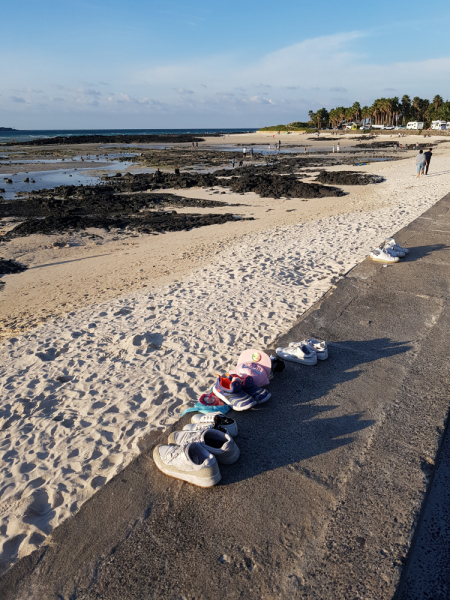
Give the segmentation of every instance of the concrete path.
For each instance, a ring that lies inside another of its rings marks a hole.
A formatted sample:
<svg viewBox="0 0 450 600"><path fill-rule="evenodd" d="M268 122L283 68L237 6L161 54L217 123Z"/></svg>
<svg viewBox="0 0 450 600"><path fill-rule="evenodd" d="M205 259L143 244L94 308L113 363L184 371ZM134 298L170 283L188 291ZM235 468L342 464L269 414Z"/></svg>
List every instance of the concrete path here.
<svg viewBox="0 0 450 600"><path fill-rule="evenodd" d="M409 551L444 430L449 405L448 342L450 335L450 194L396 236L399 242L412 250L405 261L385 267L366 260L351 272L280 341L280 345L312 335L332 341L329 359L312 368L291 363L271 384L272 400L249 413L238 413L240 458L236 465L221 468L222 483L206 491L166 477L155 468L150 447L53 533L48 543L21 561L0 579L0 597L4 600L65 599L244 600L301 599L391 599L396 591ZM189 420L186 416L175 426L176 430Z"/></svg>

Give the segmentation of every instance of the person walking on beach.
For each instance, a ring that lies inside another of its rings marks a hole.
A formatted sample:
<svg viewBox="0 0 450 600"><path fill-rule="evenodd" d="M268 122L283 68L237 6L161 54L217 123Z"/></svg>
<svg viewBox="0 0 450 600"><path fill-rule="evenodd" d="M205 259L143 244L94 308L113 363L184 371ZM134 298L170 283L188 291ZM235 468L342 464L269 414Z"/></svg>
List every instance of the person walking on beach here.
<svg viewBox="0 0 450 600"><path fill-rule="evenodd" d="M243 149L243 157L245 160L246 156L247 149L245 146Z"/></svg>
<svg viewBox="0 0 450 600"><path fill-rule="evenodd" d="M427 175L432 155L432 148L429 148L424 154L426 161L425 175Z"/></svg>
<svg viewBox="0 0 450 600"><path fill-rule="evenodd" d="M420 176L424 174L424 170L426 165L426 158L424 154L422 149L421 149L416 157L417 175L418 179Z"/></svg>
<svg viewBox="0 0 450 600"><path fill-rule="evenodd" d="M338 141L337 146L337 151L339 154L340 150L340 144Z"/></svg>
<svg viewBox="0 0 450 600"><path fill-rule="evenodd" d="M232 161L232 167L234 170L235 164L235 159L233 156L231 163Z"/></svg>
<svg viewBox="0 0 450 600"><path fill-rule="evenodd" d="M332 150L333 155L335 152L335 146L333 143Z"/></svg>
<svg viewBox="0 0 450 600"><path fill-rule="evenodd" d="M180 175L180 170L178 166L175 166L175 168L174 172L176 175Z"/></svg>

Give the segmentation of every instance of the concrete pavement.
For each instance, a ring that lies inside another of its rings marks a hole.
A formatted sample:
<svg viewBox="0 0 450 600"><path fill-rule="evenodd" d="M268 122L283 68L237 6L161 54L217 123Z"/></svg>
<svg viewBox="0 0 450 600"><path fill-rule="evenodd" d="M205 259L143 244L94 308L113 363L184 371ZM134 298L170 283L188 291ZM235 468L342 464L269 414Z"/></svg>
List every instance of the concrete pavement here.
<svg viewBox="0 0 450 600"><path fill-rule="evenodd" d="M214 600L318 599L393 598L405 564L410 564L409 551L444 430L448 409L448 361L450 274L450 194L396 236L400 243L412 249L404 261L385 267L367 260L350 272L279 341L280 345L312 335L332 341L329 359L311 368L288 362L285 371L271 382L272 400L254 410L237 414L241 457L235 465L221 467L222 484L206 491L164 476L154 466L151 447L95 495L74 516L57 528L44 546L22 560L0 579L1 599L96 599ZM171 429L177 429L190 419L186 416Z"/></svg>

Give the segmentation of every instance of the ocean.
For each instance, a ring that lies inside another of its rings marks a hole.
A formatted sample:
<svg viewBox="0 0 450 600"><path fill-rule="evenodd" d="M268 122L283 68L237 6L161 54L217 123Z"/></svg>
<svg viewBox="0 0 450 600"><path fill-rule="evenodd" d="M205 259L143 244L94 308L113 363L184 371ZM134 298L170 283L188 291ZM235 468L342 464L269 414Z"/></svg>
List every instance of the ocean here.
<svg viewBox="0 0 450 600"><path fill-rule="evenodd" d="M177 134L204 134L225 133L223 134L238 132L252 132L257 131L257 128L209 129L196 129L193 128L189 129L97 129L75 130L28 130L6 131L0 131L0 143L10 142L15 140L19 142L29 141L40 138L48 138L62 136L95 135L137 135L135 134L148 135Z"/></svg>

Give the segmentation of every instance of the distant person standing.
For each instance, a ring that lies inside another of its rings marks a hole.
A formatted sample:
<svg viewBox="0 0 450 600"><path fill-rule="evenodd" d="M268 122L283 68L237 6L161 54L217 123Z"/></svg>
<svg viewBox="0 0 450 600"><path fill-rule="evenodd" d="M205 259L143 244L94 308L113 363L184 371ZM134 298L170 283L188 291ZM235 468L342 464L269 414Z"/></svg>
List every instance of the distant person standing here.
<svg viewBox="0 0 450 600"><path fill-rule="evenodd" d="M338 141L337 146L337 153L341 152L340 151L340 144Z"/></svg>
<svg viewBox="0 0 450 600"><path fill-rule="evenodd" d="M420 176L424 174L424 170L426 165L426 158L424 154L422 149L421 149L416 157L417 175L418 179Z"/></svg>
<svg viewBox="0 0 450 600"><path fill-rule="evenodd" d="M430 163L432 155L432 148L429 148L424 154L426 161L425 175L429 174L428 173Z"/></svg>
<svg viewBox="0 0 450 600"><path fill-rule="evenodd" d="M192 149L195 149L195 144L196 143L192 142Z"/></svg>
<svg viewBox="0 0 450 600"><path fill-rule="evenodd" d="M196 148L198 151L198 142L196 142Z"/></svg>
<svg viewBox="0 0 450 600"><path fill-rule="evenodd" d="M174 172L176 175L180 175L180 170L178 166L175 166L175 168Z"/></svg>
<svg viewBox="0 0 450 600"><path fill-rule="evenodd" d="M250 155L252 161L253 159L253 148L250 149Z"/></svg>
<svg viewBox="0 0 450 600"><path fill-rule="evenodd" d="M415 147L416 150L420 149L419 148L419 144L420 143L416 142Z"/></svg>
<svg viewBox="0 0 450 600"><path fill-rule="evenodd" d="M335 152L335 146L333 143L332 150L333 155Z"/></svg>
<svg viewBox="0 0 450 600"><path fill-rule="evenodd" d="M247 149L245 146L243 149L243 157L245 160L246 156Z"/></svg>
<svg viewBox="0 0 450 600"><path fill-rule="evenodd" d="M235 159L233 156L231 163L232 161L232 167L234 170L235 164Z"/></svg>

